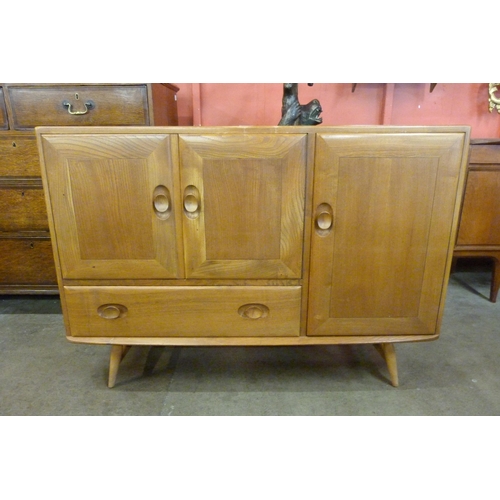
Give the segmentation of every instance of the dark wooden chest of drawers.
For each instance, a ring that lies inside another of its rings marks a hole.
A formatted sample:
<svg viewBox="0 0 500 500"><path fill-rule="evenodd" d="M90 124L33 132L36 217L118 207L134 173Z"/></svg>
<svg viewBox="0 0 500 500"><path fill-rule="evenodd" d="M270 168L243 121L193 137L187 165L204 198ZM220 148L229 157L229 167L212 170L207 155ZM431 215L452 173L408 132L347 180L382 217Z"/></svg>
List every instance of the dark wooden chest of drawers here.
<svg viewBox="0 0 500 500"><path fill-rule="evenodd" d="M145 84L0 84L0 294L57 293L57 282L42 186L39 159L34 128L42 125L65 126L88 126L117 125L121 126L150 125L178 125L176 95L178 88L170 84Z"/></svg>

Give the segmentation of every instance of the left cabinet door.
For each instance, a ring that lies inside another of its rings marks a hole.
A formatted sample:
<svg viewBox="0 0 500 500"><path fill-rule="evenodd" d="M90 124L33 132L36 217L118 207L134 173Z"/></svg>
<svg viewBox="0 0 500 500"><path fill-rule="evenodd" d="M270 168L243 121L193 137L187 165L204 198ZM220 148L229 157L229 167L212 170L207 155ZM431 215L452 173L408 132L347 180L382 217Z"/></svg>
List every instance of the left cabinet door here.
<svg viewBox="0 0 500 500"><path fill-rule="evenodd" d="M43 132L39 132L39 148L52 232L60 263L62 279L146 279L183 278L182 251L182 238L177 231L176 185L177 173L177 136L150 133L124 134L100 133L81 135L77 132L64 134Z"/></svg>

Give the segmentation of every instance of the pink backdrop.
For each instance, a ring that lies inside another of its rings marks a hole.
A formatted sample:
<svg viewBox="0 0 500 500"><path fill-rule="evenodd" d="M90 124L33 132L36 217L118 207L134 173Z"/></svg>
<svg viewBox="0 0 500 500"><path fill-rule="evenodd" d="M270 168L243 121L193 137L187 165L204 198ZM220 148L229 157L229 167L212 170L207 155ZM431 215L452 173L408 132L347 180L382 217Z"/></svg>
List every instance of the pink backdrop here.
<svg viewBox="0 0 500 500"><path fill-rule="evenodd" d="M322 115L324 125L378 124L395 125L470 125L472 129L471 136L475 138L500 138L500 115L495 111L488 113L488 83L438 83L431 94L430 83L358 83L353 93L351 83L316 83L311 88L304 83L299 85L299 102L304 104L315 98L319 100L323 109ZM282 83L260 84L175 83L179 88L178 99L179 125L225 126L234 125L277 125L281 117Z"/></svg>

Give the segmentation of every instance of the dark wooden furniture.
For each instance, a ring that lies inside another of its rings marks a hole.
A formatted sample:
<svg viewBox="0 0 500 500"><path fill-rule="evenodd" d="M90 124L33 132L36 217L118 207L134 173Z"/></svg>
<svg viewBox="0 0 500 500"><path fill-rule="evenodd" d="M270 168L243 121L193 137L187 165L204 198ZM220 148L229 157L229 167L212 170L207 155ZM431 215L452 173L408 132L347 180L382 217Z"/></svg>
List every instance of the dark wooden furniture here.
<svg viewBox="0 0 500 500"><path fill-rule="evenodd" d="M177 125L176 87L169 84L0 84L0 294L49 293L58 293L56 275L52 253L46 209L43 194L39 160L34 131L35 126L44 125Z"/></svg>
<svg viewBox="0 0 500 500"><path fill-rule="evenodd" d="M439 333L466 172L469 137L469 127L131 127L57 128L41 127L37 135L67 337L74 342L112 345L108 386L114 386L119 362L130 345L303 345L360 343L377 345L387 363L393 386L398 384L394 343L437 339Z"/></svg>
<svg viewBox="0 0 500 500"><path fill-rule="evenodd" d="M496 301L500 284L500 140L496 139L471 139L470 156L466 186L456 246L454 254L455 258L466 257L478 257L491 259L493 264L490 298L491 303Z"/></svg>

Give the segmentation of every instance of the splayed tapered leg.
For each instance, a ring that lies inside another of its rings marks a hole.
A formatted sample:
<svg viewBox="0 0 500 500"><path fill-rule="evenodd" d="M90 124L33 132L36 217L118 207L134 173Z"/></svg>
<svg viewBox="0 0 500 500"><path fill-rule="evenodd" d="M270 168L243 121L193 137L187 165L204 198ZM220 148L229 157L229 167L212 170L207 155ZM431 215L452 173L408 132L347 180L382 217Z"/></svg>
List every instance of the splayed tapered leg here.
<svg viewBox="0 0 500 500"><path fill-rule="evenodd" d="M382 343L380 344L374 344L374 346L377 350L382 356L386 362L390 377L391 383L394 387L398 387L399 383L398 378L397 362L395 349L393 343Z"/></svg>
<svg viewBox="0 0 500 500"><path fill-rule="evenodd" d="M130 348L130 346L122 345L113 345L111 349L109 369L108 386L110 388L114 387L120 363Z"/></svg>

